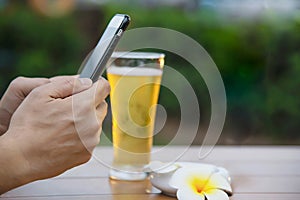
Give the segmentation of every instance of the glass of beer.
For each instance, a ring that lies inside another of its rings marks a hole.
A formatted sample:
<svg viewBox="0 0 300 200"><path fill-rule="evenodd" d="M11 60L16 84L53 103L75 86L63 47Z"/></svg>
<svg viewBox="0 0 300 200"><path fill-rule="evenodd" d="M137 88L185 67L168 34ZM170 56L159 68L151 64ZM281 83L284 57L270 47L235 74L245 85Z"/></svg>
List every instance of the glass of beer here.
<svg viewBox="0 0 300 200"><path fill-rule="evenodd" d="M158 99L164 63L164 54L159 53L141 52L115 52L112 56L112 62L107 71L108 80L111 86L111 92L110 97L112 113L112 130L114 153L113 163L110 172L110 178L120 180L144 180L147 176L144 168L150 161L156 110L156 106Z"/></svg>

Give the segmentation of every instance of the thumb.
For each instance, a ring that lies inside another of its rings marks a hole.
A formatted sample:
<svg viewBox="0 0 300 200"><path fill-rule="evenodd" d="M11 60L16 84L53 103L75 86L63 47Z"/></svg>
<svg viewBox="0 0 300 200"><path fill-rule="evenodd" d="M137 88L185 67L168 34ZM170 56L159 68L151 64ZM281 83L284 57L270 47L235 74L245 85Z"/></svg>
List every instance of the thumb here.
<svg viewBox="0 0 300 200"><path fill-rule="evenodd" d="M48 95L53 98L65 98L72 95L73 94L79 93L91 87L92 86L92 82L90 79L86 78L79 78L79 79L72 76L63 76L65 77L59 79L53 80L51 80L51 83L47 84L44 89L46 89L42 91L47 91Z"/></svg>

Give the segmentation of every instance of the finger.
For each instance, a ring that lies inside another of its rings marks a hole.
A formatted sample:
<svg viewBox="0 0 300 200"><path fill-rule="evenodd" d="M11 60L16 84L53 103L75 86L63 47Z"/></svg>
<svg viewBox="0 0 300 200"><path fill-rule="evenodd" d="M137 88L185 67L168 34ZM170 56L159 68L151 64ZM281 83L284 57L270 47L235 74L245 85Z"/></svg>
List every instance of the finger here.
<svg viewBox="0 0 300 200"><path fill-rule="evenodd" d="M96 107L103 102L108 95L109 95L110 91L110 86L107 80L101 77L94 85L93 87L95 87L95 102L94 102Z"/></svg>
<svg viewBox="0 0 300 200"><path fill-rule="evenodd" d="M108 107L106 102L104 101L103 101L97 106L96 111L98 120L101 125L103 121L107 114L107 107Z"/></svg>
<svg viewBox="0 0 300 200"><path fill-rule="evenodd" d="M93 103L96 108L108 95L110 91L110 87L108 83L104 78L100 78L97 82L94 83L92 87L87 90L84 91L79 94L77 94L76 99L80 99L82 100L94 102Z"/></svg>
<svg viewBox="0 0 300 200"><path fill-rule="evenodd" d="M96 135L97 140L96 144L97 146L100 142L100 139L102 131L102 125ZM95 145L95 147L96 147L96 146Z"/></svg>
<svg viewBox="0 0 300 200"><path fill-rule="evenodd" d="M79 75L71 75L69 76L55 76L50 78L49 80L52 81L56 81L70 77L79 78Z"/></svg>
<svg viewBox="0 0 300 200"><path fill-rule="evenodd" d="M5 108L6 111L11 114L15 111L24 99L33 89L50 82L49 79L45 78L34 78L18 77L12 81L7 90L3 96L1 102L1 107Z"/></svg>
<svg viewBox="0 0 300 200"><path fill-rule="evenodd" d="M50 80L46 78L33 78L19 77L15 79L14 79L10 85L8 89L9 90L11 90L8 92L13 92L14 96L19 98L23 100L33 89L42 85L46 84L50 82Z"/></svg>
<svg viewBox="0 0 300 200"><path fill-rule="evenodd" d="M102 101L98 106L96 109L96 111L98 123L100 126L100 128L96 135L96 138L99 138L100 141L100 136L102 132L102 126L105 116L106 118L107 110L107 103L104 101Z"/></svg>
<svg viewBox="0 0 300 200"><path fill-rule="evenodd" d="M71 75L69 76L57 76L50 78L51 83L52 82L61 81L65 79L79 78L79 75ZM72 94L76 94L79 93L85 89L86 88L79 87L78 88L76 84L73 90Z"/></svg>
<svg viewBox="0 0 300 200"><path fill-rule="evenodd" d="M94 97L94 104L96 107L103 102L108 95L109 95L110 91L110 86L107 80L101 77L96 83L95 82L93 86L94 88L94 94L92 94Z"/></svg>
<svg viewBox="0 0 300 200"><path fill-rule="evenodd" d="M44 93L45 93L52 98L65 98L71 96L72 94L79 93L90 88L92 86L92 82L90 79L86 78L80 78L80 79L70 76L67 76L55 79L54 79L49 83L39 88Z"/></svg>

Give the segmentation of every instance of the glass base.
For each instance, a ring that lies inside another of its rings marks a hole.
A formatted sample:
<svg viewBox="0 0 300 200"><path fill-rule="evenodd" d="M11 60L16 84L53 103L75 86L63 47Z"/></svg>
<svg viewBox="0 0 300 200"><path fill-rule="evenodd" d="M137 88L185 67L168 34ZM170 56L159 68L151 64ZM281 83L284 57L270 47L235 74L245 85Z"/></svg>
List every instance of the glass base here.
<svg viewBox="0 0 300 200"><path fill-rule="evenodd" d="M143 180L147 178L148 176L148 174L144 172L130 172L122 171L114 169L110 169L109 174L110 178L115 180L119 180L134 181Z"/></svg>

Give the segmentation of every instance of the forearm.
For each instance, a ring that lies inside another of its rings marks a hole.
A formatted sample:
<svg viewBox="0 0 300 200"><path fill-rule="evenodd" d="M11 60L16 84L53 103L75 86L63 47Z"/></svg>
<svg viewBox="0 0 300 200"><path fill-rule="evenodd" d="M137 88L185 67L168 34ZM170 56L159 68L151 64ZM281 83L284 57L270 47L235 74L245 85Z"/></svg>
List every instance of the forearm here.
<svg viewBox="0 0 300 200"><path fill-rule="evenodd" d="M12 140L4 135L0 137L0 194L2 194L12 189L30 182L30 181L27 177L27 168L26 163L23 162L18 152L18 147L16 147L16 143L12 142Z"/></svg>

